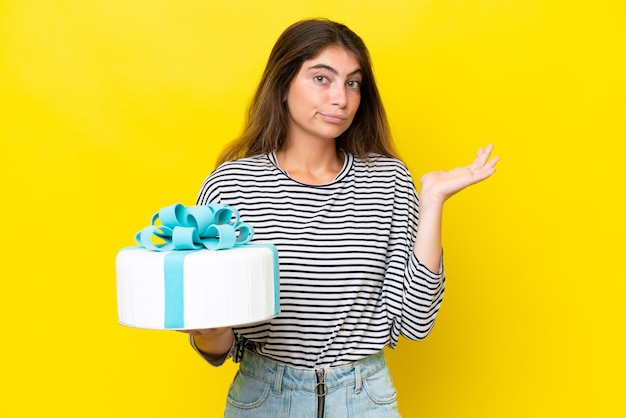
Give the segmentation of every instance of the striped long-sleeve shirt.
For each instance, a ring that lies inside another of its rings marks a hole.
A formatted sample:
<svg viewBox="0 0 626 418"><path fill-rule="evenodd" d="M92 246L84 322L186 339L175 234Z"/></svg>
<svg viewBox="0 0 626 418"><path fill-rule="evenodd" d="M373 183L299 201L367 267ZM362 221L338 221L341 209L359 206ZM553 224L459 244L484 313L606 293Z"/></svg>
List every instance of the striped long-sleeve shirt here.
<svg viewBox="0 0 626 418"><path fill-rule="evenodd" d="M279 167L274 153L224 163L212 172L202 185L197 204L220 203L230 205L238 210L242 220L254 227L253 243L272 242L278 249L280 268L280 312L278 316L263 323L235 328L236 344L246 344L260 354L295 367L320 368L347 364L379 351L386 346L395 347L400 335L413 340L425 338L432 328L444 293L443 265L438 273L430 272L416 257L413 250L418 220L418 200L414 184L407 168L399 160L375 154L365 160L346 153L342 170L332 182L322 185L306 185L293 180Z"/></svg>

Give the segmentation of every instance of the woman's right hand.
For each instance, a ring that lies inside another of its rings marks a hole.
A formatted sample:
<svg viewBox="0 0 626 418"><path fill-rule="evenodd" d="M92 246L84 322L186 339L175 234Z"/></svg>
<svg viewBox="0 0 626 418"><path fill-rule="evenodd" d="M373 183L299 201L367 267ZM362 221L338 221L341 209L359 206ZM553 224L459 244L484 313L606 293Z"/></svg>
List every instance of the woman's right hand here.
<svg viewBox="0 0 626 418"><path fill-rule="evenodd" d="M179 332L187 333L193 337L194 343L199 350L208 355L214 357L221 357L228 353L233 343L234 339L232 328L228 327L223 327L219 328L181 330Z"/></svg>

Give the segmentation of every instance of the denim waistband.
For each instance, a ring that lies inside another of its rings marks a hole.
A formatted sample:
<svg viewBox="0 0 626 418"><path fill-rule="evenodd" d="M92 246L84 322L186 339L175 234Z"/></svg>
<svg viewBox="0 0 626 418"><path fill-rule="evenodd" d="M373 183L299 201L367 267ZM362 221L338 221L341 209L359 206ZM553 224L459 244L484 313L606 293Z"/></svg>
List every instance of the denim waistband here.
<svg viewBox="0 0 626 418"><path fill-rule="evenodd" d="M281 388L311 392L315 393L317 384L316 371L312 369L295 368L273 360L246 349L240 364L240 372L248 374L273 384L275 393L280 393ZM347 365L332 367L324 369L324 382L328 391L336 388L350 386L355 386L356 392L360 391L363 380L387 367L383 351L379 352Z"/></svg>

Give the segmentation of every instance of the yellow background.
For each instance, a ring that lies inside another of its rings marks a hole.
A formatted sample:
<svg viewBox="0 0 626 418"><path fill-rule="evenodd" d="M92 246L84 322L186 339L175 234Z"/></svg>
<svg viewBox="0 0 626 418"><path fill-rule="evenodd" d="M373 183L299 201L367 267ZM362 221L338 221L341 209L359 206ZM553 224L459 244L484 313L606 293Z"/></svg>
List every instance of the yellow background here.
<svg viewBox="0 0 626 418"><path fill-rule="evenodd" d="M114 259L119 248L133 244L133 237L159 208L177 202L190 205L222 146L239 132L245 108L275 39L287 25L302 18L324 16L344 22L362 36L370 49L397 143L416 180L426 171L470 163L477 147L492 142L502 159L495 177L454 197L446 206L444 240L448 281L447 294L433 334L421 343L403 342L388 354L404 417L487 417L624 416L624 248L624 166L626 131L625 7L623 1L563 2L557 0L291 1L110 0L0 1L0 132L1 238L0 321L2 336L0 359L0 416L128 417L221 416L225 395L236 366L212 369L193 353L182 333L128 329L117 324Z"/></svg>

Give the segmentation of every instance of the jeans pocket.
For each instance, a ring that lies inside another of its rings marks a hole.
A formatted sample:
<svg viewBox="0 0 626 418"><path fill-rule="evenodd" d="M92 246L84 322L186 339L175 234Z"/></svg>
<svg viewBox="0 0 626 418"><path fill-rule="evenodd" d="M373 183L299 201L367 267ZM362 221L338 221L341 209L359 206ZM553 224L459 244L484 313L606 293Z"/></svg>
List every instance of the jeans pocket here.
<svg viewBox="0 0 626 418"><path fill-rule="evenodd" d="M378 405L385 404L389 404L397 402L397 393L392 381L388 368L384 368L363 380L363 389L368 395L372 402Z"/></svg>
<svg viewBox="0 0 626 418"><path fill-rule="evenodd" d="M267 398L271 387L270 383L266 381L245 373L238 371L229 390L227 398L227 403L228 405L243 409L251 409L262 405Z"/></svg>

